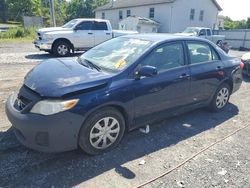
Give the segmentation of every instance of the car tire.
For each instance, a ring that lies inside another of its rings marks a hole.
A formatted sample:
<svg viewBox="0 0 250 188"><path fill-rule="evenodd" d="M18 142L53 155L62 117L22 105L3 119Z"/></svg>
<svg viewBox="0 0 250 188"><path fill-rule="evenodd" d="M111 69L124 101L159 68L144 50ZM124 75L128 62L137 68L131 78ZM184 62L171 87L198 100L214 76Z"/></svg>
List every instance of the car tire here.
<svg viewBox="0 0 250 188"><path fill-rule="evenodd" d="M223 84L219 86L219 87L216 91L215 95L214 95L212 100L209 106L210 111L214 112L218 112L224 110L224 109L226 106L230 98L231 90L229 85L225 83L223 83Z"/></svg>
<svg viewBox="0 0 250 188"><path fill-rule="evenodd" d="M55 56L60 57L66 57L70 55L70 49L71 51L70 44L68 42L64 41L57 41L53 46L53 47L52 51Z"/></svg>
<svg viewBox="0 0 250 188"><path fill-rule="evenodd" d="M83 125L81 129L79 134L79 138L78 142L81 149L88 154L93 155L97 155L105 152L117 146L121 140L124 134L125 130L125 121L123 115L118 111L115 108L109 107L105 108L103 108L91 114L87 119Z"/></svg>

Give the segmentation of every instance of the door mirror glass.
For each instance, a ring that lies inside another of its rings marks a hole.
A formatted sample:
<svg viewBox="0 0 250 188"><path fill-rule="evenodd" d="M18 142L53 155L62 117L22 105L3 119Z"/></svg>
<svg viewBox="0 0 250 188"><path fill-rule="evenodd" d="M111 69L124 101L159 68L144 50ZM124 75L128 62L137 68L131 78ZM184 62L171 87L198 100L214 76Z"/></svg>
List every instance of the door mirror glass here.
<svg viewBox="0 0 250 188"><path fill-rule="evenodd" d="M144 66L140 68L136 75L138 75L140 77L152 77L158 74L158 72L156 68L157 67L150 66L146 65L148 66Z"/></svg>

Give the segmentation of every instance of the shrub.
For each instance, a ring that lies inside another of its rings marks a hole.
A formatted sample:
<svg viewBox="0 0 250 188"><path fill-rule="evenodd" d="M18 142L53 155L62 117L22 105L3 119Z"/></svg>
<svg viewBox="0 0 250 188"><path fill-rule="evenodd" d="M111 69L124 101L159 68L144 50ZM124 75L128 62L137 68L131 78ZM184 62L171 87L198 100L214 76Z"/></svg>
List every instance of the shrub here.
<svg viewBox="0 0 250 188"><path fill-rule="evenodd" d="M0 35L0 39L6 39L23 38L35 38L35 30L37 29L33 28L28 28L18 27L14 27L16 28L12 28L4 32L1 32Z"/></svg>

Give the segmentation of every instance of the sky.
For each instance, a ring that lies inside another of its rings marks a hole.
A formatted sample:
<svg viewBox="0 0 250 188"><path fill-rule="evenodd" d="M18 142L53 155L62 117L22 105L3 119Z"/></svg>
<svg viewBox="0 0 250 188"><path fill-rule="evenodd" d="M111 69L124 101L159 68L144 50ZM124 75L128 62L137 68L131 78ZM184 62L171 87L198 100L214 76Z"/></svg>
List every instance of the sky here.
<svg viewBox="0 0 250 188"><path fill-rule="evenodd" d="M223 10L223 11L219 14L225 16L229 16L230 18L234 20L238 20L247 19L249 16L250 18L250 0L217 0L218 4L219 3Z"/></svg>

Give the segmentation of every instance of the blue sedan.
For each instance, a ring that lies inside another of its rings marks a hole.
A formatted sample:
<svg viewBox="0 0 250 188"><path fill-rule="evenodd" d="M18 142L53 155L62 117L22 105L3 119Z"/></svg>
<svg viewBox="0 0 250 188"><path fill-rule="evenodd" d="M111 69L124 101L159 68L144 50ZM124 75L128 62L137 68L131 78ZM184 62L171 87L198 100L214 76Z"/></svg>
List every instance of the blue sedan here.
<svg viewBox="0 0 250 188"><path fill-rule="evenodd" d="M242 82L242 73L243 65L239 58L230 57L215 45L204 39L163 34L141 34L116 38L103 43L93 48L77 58L49 59L33 68L26 76L21 88L10 96L6 104L6 113L13 126L16 137L23 145L36 150L47 152L59 152L80 148L89 154L95 155L111 149L118 145L125 132L153 123L177 113L182 113L197 108L206 107L215 112L223 110L228 102L230 95L239 89Z"/></svg>

